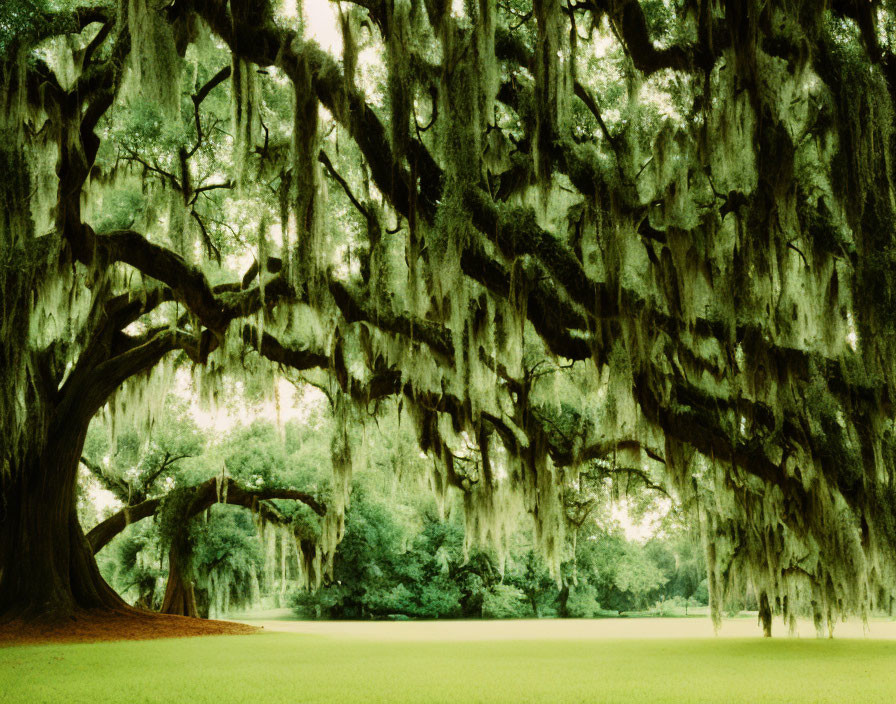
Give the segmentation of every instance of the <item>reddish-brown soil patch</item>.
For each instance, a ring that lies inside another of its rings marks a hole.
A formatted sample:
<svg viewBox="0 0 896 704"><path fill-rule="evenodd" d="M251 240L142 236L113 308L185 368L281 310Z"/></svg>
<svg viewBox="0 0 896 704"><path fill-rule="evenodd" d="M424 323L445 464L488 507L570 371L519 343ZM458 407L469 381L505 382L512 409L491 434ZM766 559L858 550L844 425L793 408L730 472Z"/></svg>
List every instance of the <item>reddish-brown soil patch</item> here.
<svg viewBox="0 0 896 704"><path fill-rule="evenodd" d="M214 635L243 635L259 632L259 628L234 622L200 619L187 617L136 611L126 612L92 611L79 611L69 620L50 624L16 621L0 625L0 647L14 645L48 643L64 643L173 638Z"/></svg>

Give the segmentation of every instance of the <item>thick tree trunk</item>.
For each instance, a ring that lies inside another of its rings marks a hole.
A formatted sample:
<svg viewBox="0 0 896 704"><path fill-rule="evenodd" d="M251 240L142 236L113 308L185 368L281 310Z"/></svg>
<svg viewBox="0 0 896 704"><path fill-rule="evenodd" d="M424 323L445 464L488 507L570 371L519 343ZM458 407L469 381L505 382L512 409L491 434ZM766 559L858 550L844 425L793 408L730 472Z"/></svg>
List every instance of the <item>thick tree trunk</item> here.
<svg viewBox="0 0 896 704"><path fill-rule="evenodd" d="M0 506L0 621L16 619L55 621L70 618L80 609L91 608L124 609L129 608L102 578L77 518L75 494L78 462L87 424L82 428L71 428L64 434L50 434L51 440L40 453L35 453L0 480L2 499Z"/></svg>
<svg viewBox="0 0 896 704"><path fill-rule="evenodd" d="M170 550L169 555L169 572L163 604L161 609L162 613L194 617L198 618L199 616L196 604L194 582L189 578L184 569L183 560L179 558L175 550Z"/></svg>

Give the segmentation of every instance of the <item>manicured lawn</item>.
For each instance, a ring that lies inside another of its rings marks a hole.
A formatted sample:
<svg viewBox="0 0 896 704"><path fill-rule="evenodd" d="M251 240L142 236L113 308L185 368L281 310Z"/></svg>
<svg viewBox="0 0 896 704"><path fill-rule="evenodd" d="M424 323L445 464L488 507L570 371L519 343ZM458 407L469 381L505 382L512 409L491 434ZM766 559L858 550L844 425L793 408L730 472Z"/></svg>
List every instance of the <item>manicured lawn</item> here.
<svg viewBox="0 0 896 704"><path fill-rule="evenodd" d="M25 646L0 649L0 702L88 702L321 702L701 702L891 702L896 700L896 642L888 640L730 639L624 639L487 641L383 640L267 632L257 635L72 645Z"/></svg>

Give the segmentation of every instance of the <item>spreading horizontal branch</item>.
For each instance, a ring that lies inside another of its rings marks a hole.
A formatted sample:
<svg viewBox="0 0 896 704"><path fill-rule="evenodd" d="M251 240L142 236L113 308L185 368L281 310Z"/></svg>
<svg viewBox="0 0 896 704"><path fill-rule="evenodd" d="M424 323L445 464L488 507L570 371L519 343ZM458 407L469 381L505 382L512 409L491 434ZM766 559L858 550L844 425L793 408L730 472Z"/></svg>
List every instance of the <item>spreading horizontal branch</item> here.
<svg viewBox="0 0 896 704"><path fill-rule="evenodd" d="M208 480L193 488L193 499L185 511L184 520L189 520L217 503L225 503L256 510L263 506L260 502L278 499L297 501L305 504L321 517L326 513L326 505L306 492L288 488L271 487L267 488L250 488L231 478L221 480L217 477ZM135 506L125 507L97 525L86 536L94 553L98 552L105 546L128 525L156 514L163 502L163 498L151 498ZM227 481L226 493L217 491L219 481Z"/></svg>

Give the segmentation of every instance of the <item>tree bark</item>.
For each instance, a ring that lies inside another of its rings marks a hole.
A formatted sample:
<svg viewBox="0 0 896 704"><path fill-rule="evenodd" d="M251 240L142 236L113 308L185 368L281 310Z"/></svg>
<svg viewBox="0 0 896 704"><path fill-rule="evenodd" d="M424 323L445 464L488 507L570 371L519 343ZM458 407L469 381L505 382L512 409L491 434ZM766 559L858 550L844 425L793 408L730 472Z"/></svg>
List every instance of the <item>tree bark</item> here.
<svg viewBox="0 0 896 704"><path fill-rule="evenodd" d="M93 553L96 554L129 525L153 515L161 503L161 499L153 498L142 502L134 506L127 506L98 524L87 533L87 539Z"/></svg>
<svg viewBox="0 0 896 704"><path fill-rule="evenodd" d="M161 613L187 616L198 618L199 616L196 604L194 583L186 572L184 562L178 555L178 550L169 550L169 572L163 604L161 609Z"/></svg>
<svg viewBox="0 0 896 704"><path fill-rule="evenodd" d="M124 610L129 608L100 575L93 554L79 523L76 510L76 485L78 464L87 424L73 421L69 424L52 424L47 435L50 439L40 452L33 452L0 481L2 500L0 507L0 622L16 619L54 621L72 618L79 609L100 608Z"/></svg>

